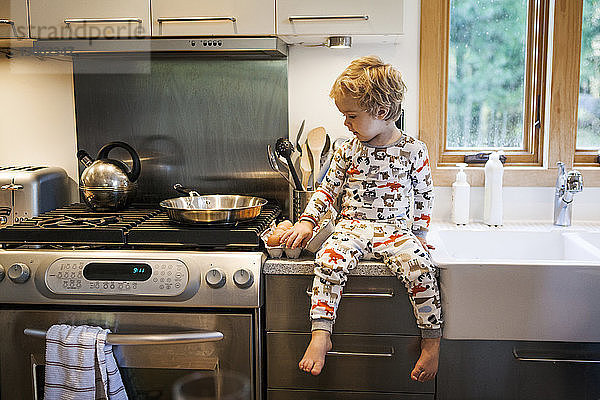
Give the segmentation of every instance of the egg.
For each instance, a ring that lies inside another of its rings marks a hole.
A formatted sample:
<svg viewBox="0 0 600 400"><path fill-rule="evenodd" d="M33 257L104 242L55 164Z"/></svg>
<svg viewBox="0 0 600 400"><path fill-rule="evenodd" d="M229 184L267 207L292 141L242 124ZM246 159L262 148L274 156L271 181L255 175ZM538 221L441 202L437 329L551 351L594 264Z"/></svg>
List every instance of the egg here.
<svg viewBox="0 0 600 400"><path fill-rule="evenodd" d="M278 235L274 232L267 240L266 244L271 247L275 247L280 245L280 240L281 236L280 234Z"/></svg>
<svg viewBox="0 0 600 400"><path fill-rule="evenodd" d="M279 228L275 228L267 240L267 245L270 246L279 246L280 244L281 237L284 233L287 230Z"/></svg>
<svg viewBox="0 0 600 400"><path fill-rule="evenodd" d="M285 220L281 222L277 225L277 228L283 228L287 230L293 227L293 225L290 220Z"/></svg>

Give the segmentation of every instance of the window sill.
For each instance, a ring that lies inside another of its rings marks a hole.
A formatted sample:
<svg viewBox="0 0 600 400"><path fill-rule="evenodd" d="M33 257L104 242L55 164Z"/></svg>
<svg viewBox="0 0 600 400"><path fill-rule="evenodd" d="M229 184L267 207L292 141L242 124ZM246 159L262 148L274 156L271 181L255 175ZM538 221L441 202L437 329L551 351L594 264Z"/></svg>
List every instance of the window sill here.
<svg viewBox="0 0 600 400"><path fill-rule="evenodd" d="M557 168L507 166L504 170L503 186L547 187L555 185L557 176ZM432 170L433 180L435 186L451 186L455 179L458 167L439 167ZM584 180L584 187L600 187L600 166L596 167L574 167L583 174ZM484 167L468 167L466 170L468 180L471 186L484 186Z"/></svg>

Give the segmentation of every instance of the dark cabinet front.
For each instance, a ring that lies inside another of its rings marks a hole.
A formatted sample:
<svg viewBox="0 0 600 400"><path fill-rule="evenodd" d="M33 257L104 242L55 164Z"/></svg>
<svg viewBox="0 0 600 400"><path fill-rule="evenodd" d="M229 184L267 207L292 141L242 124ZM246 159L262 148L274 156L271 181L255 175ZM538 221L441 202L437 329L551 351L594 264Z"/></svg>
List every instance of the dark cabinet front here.
<svg viewBox="0 0 600 400"><path fill-rule="evenodd" d="M438 375L437 400L529 400L533 399L554 400L596 400L600 398L600 343L590 343L504 341L442 340L439 369Z"/></svg>
<svg viewBox="0 0 600 400"><path fill-rule="evenodd" d="M337 400L433 400L435 393L435 381L421 383L410 380L410 373L420 354L420 339L414 316L404 286L394 277L374 277L352 276L344 289L332 338L333 348L327 355L325 368L319 376L315 377L299 370L298 364L310 340L310 330L309 311L313 276L299 275L266 275L266 304L267 400Z"/></svg>

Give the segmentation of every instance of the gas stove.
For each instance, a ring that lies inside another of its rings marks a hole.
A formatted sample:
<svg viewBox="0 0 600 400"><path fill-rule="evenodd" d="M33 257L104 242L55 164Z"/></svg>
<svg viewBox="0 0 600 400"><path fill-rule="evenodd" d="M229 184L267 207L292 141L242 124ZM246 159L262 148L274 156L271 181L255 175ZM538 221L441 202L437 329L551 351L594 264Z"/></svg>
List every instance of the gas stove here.
<svg viewBox="0 0 600 400"><path fill-rule="evenodd" d="M251 384L252 400L263 400L263 302L261 272L266 257L259 236L281 212L278 206L266 205L257 219L234 225L181 225L171 222L163 211L153 206L137 205L116 213L95 213L80 203L49 212L0 230L0 322L5 340L0 341L0 398L35 399L44 392L45 335L50 326L58 324L103 326L112 330L108 339L125 338L113 348L121 373L128 377L126 389L131 398L168 398L175 380L190 372L223 369L247 378Z"/></svg>

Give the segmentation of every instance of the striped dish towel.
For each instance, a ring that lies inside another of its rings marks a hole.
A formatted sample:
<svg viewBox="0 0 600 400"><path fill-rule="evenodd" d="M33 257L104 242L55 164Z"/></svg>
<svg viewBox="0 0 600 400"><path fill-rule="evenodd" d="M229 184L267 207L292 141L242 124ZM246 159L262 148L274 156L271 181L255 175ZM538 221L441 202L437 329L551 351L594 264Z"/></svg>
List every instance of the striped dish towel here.
<svg viewBox="0 0 600 400"><path fill-rule="evenodd" d="M46 355L44 400L128 400L112 350L112 345L106 343L106 337L110 330L97 327L86 326L54 325L48 329L46 336Z"/></svg>

